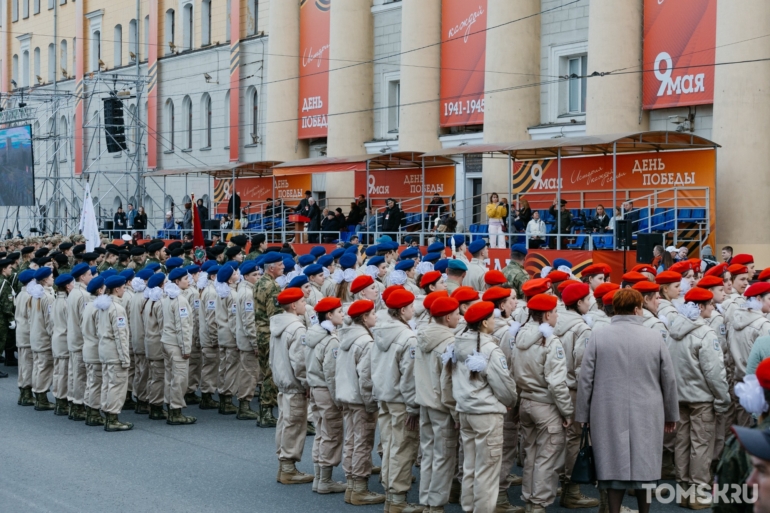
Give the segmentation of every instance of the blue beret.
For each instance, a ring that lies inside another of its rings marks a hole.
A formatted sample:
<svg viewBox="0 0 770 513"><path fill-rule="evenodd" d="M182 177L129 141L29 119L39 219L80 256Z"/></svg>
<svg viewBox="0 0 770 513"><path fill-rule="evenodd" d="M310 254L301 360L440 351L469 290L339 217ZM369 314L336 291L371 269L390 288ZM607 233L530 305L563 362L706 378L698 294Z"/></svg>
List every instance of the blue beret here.
<svg viewBox="0 0 770 513"><path fill-rule="evenodd" d="M119 273L114 269L108 269L99 274L105 279L106 284L106 280L110 277L115 276Z"/></svg>
<svg viewBox="0 0 770 513"><path fill-rule="evenodd" d="M343 270L351 268L355 266L357 262L357 258L356 254L352 253L346 253L339 259L339 263Z"/></svg>
<svg viewBox="0 0 770 513"><path fill-rule="evenodd" d="M287 286L287 288L300 288L304 285L309 281L307 276L303 275L299 275L292 279Z"/></svg>
<svg viewBox="0 0 770 513"><path fill-rule="evenodd" d="M35 274L35 270L29 269L25 269L27 270L22 271L18 276L20 282L25 285L34 279ZM85 268L88 268L87 264Z"/></svg>
<svg viewBox="0 0 770 513"><path fill-rule="evenodd" d="M296 264L293 258L289 256L284 256L286 257L283 259L284 267L285 265L284 274L288 274L290 272L294 271Z"/></svg>
<svg viewBox="0 0 770 513"><path fill-rule="evenodd" d="M187 270L184 268L179 268L179 267L174 269L170 272L168 277L170 281L174 281L185 277L188 275Z"/></svg>
<svg viewBox="0 0 770 513"><path fill-rule="evenodd" d="M427 251L429 253L437 253L444 252L445 248L444 244L440 242L434 242L434 243L428 246Z"/></svg>
<svg viewBox="0 0 770 513"><path fill-rule="evenodd" d="M91 280L87 286L87 292L91 294L95 293L105 285L103 277L97 276Z"/></svg>
<svg viewBox="0 0 770 513"><path fill-rule="evenodd" d="M320 257L326 254L326 249L322 246L315 246L310 250L310 254L316 258Z"/></svg>
<svg viewBox="0 0 770 513"><path fill-rule="evenodd" d="M182 266L184 263L183 259L182 259L178 257L174 257L167 259L165 263L167 270L171 270Z"/></svg>
<svg viewBox="0 0 770 513"><path fill-rule="evenodd" d="M240 271L244 276L251 273L255 272L257 269L257 265L255 261L253 260L248 260L250 261L245 261L240 267Z"/></svg>
<svg viewBox="0 0 770 513"><path fill-rule="evenodd" d="M135 273L134 270L130 269L125 269L119 273L119 275L124 277L125 278L127 282L131 280L135 277Z"/></svg>
<svg viewBox="0 0 770 513"><path fill-rule="evenodd" d="M220 268L217 274L217 281L220 283L226 283L232 276L235 270L230 266L225 265Z"/></svg>
<svg viewBox="0 0 770 513"><path fill-rule="evenodd" d="M141 279L145 281L149 280L152 275L155 273L150 269L145 268L137 273L136 277Z"/></svg>
<svg viewBox="0 0 770 513"><path fill-rule="evenodd" d="M330 255L327 255L320 257L317 262L317 263L323 267L327 267L333 263L334 261L334 257Z"/></svg>
<svg viewBox="0 0 770 513"><path fill-rule="evenodd" d="M147 263L145 267L152 270L153 272L157 272L161 267L159 263L155 262Z"/></svg>
<svg viewBox="0 0 770 513"><path fill-rule="evenodd" d="M217 264L216 260L207 260L206 263L205 261L201 267L201 271L207 272L209 268L210 268L217 265Z"/></svg>
<svg viewBox="0 0 770 513"><path fill-rule="evenodd" d="M527 255L528 251L526 245L524 244L515 244L511 247L511 251L519 253L523 255Z"/></svg>
<svg viewBox="0 0 770 513"><path fill-rule="evenodd" d="M437 261L434 265L434 269L435 271L444 272L448 269L449 259L444 258Z"/></svg>
<svg viewBox="0 0 770 513"><path fill-rule="evenodd" d="M149 278L147 286L150 288L160 287L164 283L166 278L164 274L160 273L155 273Z"/></svg>
<svg viewBox="0 0 770 513"><path fill-rule="evenodd" d="M298 263L303 267L310 265L315 262L315 258L313 255L307 254L309 255L303 255L298 258Z"/></svg>
<svg viewBox="0 0 770 513"><path fill-rule="evenodd" d="M397 263L395 267L396 270L405 271L409 270L413 268L415 264L414 260L408 259L410 260L404 260Z"/></svg>
<svg viewBox="0 0 770 513"><path fill-rule="evenodd" d="M263 268L264 266L264 259L265 255L263 254L264 255L260 255L255 258L254 259L258 267Z"/></svg>
<svg viewBox="0 0 770 513"><path fill-rule="evenodd" d="M356 244L352 244L346 248L345 249L345 253L357 253L358 249L358 245Z"/></svg>
<svg viewBox="0 0 770 513"><path fill-rule="evenodd" d="M377 245L371 245L370 247L369 245L365 251L366 256L375 256L376 254L379 250L379 246Z"/></svg>
<svg viewBox="0 0 770 513"><path fill-rule="evenodd" d="M44 266L35 271L34 278L37 281L43 280L52 274L52 270L50 267L46 267Z"/></svg>
<svg viewBox="0 0 770 513"><path fill-rule="evenodd" d="M72 269L71 274L75 279L79 278L81 275L85 274L86 271L90 271L90 267L85 263L82 263L78 264Z"/></svg>
<svg viewBox="0 0 770 513"><path fill-rule="evenodd" d="M99 274L97 266L93 266L90 268L92 275L94 275L95 276Z"/></svg>
<svg viewBox="0 0 770 513"><path fill-rule="evenodd" d="M421 261L434 263L441 259L441 253L437 252L433 253L429 253L424 256L423 257ZM443 243L442 245L442 251L443 249Z"/></svg>
<svg viewBox="0 0 770 513"><path fill-rule="evenodd" d="M385 263L385 258L382 256L377 256L370 258L367 265L379 266L380 264Z"/></svg>
<svg viewBox="0 0 770 513"><path fill-rule="evenodd" d="M113 289L125 285L126 281L124 277L117 275L111 276L105 279L105 284L108 289Z"/></svg>
<svg viewBox="0 0 770 513"><path fill-rule="evenodd" d="M239 263L239 262L234 260L230 260L223 264L223 266L227 266L231 267L235 270L239 269L240 264Z"/></svg>
<svg viewBox="0 0 770 513"><path fill-rule="evenodd" d="M420 252L417 248L411 247L413 248L408 248L401 253L400 255L400 259L403 260L408 259L412 259L420 256Z"/></svg>
<svg viewBox="0 0 770 513"><path fill-rule="evenodd" d="M388 242L388 243L392 241L392 239L391 237L387 235L384 235L377 239L377 243L380 244L385 243L383 242Z"/></svg>
<svg viewBox="0 0 770 513"><path fill-rule="evenodd" d="M465 243L465 239L464 235L456 234L451 237L451 238L447 240L447 247L451 247L451 241L454 240L455 242L455 246L458 247Z"/></svg>
<svg viewBox="0 0 770 513"><path fill-rule="evenodd" d="M476 239L478 240L472 242L468 247L468 251L469 250L471 254L475 254L481 251L486 247L487 247L487 242L483 239Z"/></svg>
<svg viewBox="0 0 770 513"><path fill-rule="evenodd" d="M457 259L451 259L448 264L448 268L458 270L465 271L469 270L468 269L465 263ZM435 265L434 268L435 270Z"/></svg>
<svg viewBox="0 0 770 513"><path fill-rule="evenodd" d="M304 268L303 273L304 275L309 277L315 275L322 273L323 273L323 268L324 267L319 264L313 264Z"/></svg>
<svg viewBox="0 0 770 513"><path fill-rule="evenodd" d="M55 281L55 285L59 287L63 287L72 282L74 279L71 274L62 274L57 277Z"/></svg>
<svg viewBox="0 0 770 513"><path fill-rule="evenodd" d="M399 246L398 242L392 241L388 243L387 242L388 250L391 251L398 251L399 247Z"/></svg>
<svg viewBox="0 0 770 513"><path fill-rule="evenodd" d="M282 260L281 254L277 252L271 252L261 255L262 259L262 265L272 264L276 263Z"/></svg>
<svg viewBox="0 0 770 513"><path fill-rule="evenodd" d="M217 275L219 271L222 268L218 265L216 265L211 267L207 270L207 274L210 276L213 275Z"/></svg>
<svg viewBox="0 0 770 513"><path fill-rule="evenodd" d="M560 258L556 258L553 263L553 267L556 268L563 266L565 266L571 269L573 267L571 263L565 259Z"/></svg>
<svg viewBox="0 0 770 513"><path fill-rule="evenodd" d="M190 265L185 268L188 273L192 275L196 274L200 272L201 272L201 267L195 264L191 264L193 265Z"/></svg>
<svg viewBox="0 0 770 513"><path fill-rule="evenodd" d="M331 252L331 255L335 260L339 258L345 253L345 249L341 248L338 248Z"/></svg>

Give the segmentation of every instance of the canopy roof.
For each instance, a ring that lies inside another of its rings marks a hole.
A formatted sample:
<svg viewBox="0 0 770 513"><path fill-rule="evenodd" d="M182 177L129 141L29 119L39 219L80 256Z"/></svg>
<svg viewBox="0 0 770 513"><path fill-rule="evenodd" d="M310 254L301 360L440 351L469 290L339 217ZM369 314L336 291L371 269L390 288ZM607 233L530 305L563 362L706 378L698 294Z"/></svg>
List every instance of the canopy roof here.
<svg viewBox="0 0 770 513"><path fill-rule="evenodd" d="M282 163L279 161L265 161L261 162L251 162L245 163L241 162L218 166L186 168L161 170L146 173L142 176L147 178L193 174L207 174L216 178L232 178L233 174L237 178L272 176L272 168Z"/></svg>
<svg viewBox="0 0 770 513"><path fill-rule="evenodd" d="M368 165L369 170L403 169L418 168L422 167L424 154L420 152L393 152L391 153L362 155L346 157L325 157L304 159L283 163L274 167L274 176L282 176L312 173L350 171L365 171ZM457 162L442 156L431 156L424 159L425 167L454 166Z"/></svg>

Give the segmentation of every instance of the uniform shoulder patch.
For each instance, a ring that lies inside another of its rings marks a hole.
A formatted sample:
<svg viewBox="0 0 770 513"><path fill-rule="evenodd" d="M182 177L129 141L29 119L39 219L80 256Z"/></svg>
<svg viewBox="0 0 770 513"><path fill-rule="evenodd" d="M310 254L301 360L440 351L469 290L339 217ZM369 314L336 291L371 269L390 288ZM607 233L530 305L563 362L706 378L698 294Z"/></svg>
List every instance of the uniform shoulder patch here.
<svg viewBox="0 0 770 513"><path fill-rule="evenodd" d="M332 351L333 358L336 360L338 355L338 348L333 348Z"/></svg>
<svg viewBox="0 0 770 513"><path fill-rule="evenodd" d="M667 341L668 333L668 331L664 329L661 329L660 332L664 341Z"/></svg>
<svg viewBox="0 0 770 513"><path fill-rule="evenodd" d="M564 359L565 355L563 348L560 345L556 350L556 358L560 359Z"/></svg>
<svg viewBox="0 0 770 513"><path fill-rule="evenodd" d="M718 339L714 339L713 342L714 350L717 351L721 351L721 347L719 343Z"/></svg>
<svg viewBox="0 0 770 513"><path fill-rule="evenodd" d="M302 335L301 338L301 345L306 346L306 335Z"/></svg>
<svg viewBox="0 0 770 513"><path fill-rule="evenodd" d="M126 326L126 318L122 316L118 316L117 319L117 324L118 328L125 328Z"/></svg>
<svg viewBox="0 0 770 513"><path fill-rule="evenodd" d="M253 312L254 310L254 303L251 301L246 301L244 304L244 311L247 312Z"/></svg>
<svg viewBox="0 0 770 513"><path fill-rule="evenodd" d="M415 359L416 355L416 347L413 346L409 348L409 354L411 359Z"/></svg>
<svg viewBox="0 0 770 513"><path fill-rule="evenodd" d="M504 370L508 370L507 362L505 357L500 357L499 359L501 363L501 365Z"/></svg>
<svg viewBox="0 0 770 513"><path fill-rule="evenodd" d="M514 350L515 346L515 339L512 338L509 342L510 348L512 350Z"/></svg>
<svg viewBox="0 0 770 513"><path fill-rule="evenodd" d="M724 336L725 334L726 336L726 328L725 324L721 324L719 327L720 334Z"/></svg>
<svg viewBox="0 0 770 513"><path fill-rule="evenodd" d="M186 307L179 307L179 310L180 318L187 318L189 315L188 308Z"/></svg>
<svg viewBox="0 0 770 513"><path fill-rule="evenodd" d="M207 307L206 305L207 310L215 310L216 308L216 304L215 300L208 300L207 303Z"/></svg>
<svg viewBox="0 0 770 513"><path fill-rule="evenodd" d="M200 301L199 299L195 299L193 302L193 308L197 310L198 309L200 308Z"/></svg>
<svg viewBox="0 0 770 513"><path fill-rule="evenodd" d="M230 308L230 312L233 314L235 314L237 311L237 305L234 303L233 303Z"/></svg>

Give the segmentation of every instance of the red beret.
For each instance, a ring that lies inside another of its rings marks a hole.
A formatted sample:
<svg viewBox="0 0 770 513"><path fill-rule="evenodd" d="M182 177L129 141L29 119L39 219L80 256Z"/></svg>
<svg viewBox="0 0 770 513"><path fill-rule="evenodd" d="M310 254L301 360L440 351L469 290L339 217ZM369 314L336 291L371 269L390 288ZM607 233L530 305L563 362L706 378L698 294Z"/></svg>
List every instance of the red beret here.
<svg viewBox="0 0 770 513"><path fill-rule="evenodd" d="M559 283L564 281L570 279L571 276L563 271L553 270L546 277L551 280L552 283Z"/></svg>
<svg viewBox="0 0 770 513"><path fill-rule="evenodd" d="M622 281L625 282L634 284L643 281L649 281L647 277L638 272L631 271L626 273L622 277Z"/></svg>
<svg viewBox="0 0 770 513"><path fill-rule="evenodd" d="M581 276L584 277L602 274L606 274L603 264L594 264L587 267L580 272Z"/></svg>
<svg viewBox="0 0 770 513"><path fill-rule="evenodd" d="M662 285L674 283L678 283L682 280L682 276L679 272L668 271L664 271L657 275L655 280L658 285Z"/></svg>
<svg viewBox="0 0 770 513"><path fill-rule="evenodd" d="M701 270L702 264L702 260L697 258L689 258L688 261L695 272L700 272Z"/></svg>
<svg viewBox="0 0 770 513"><path fill-rule="evenodd" d="M612 272L612 267L605 263L600 263L602 264L596 264L603 268L605 276L609 276Z"/></svg>
<svg viewBox="0 0 770 513"><path fill-rule="evenodd" d="M740 254L733 256L730 262L732 265L737 264L746 265L754 263L754 259L752 255L748 254Z"/></svg>
<svg viewBox="0 0 770 513"><path fill-rule="evenodd" d="M492 286L506 284L507 280L502 272L498 270L492 270L485 273L484 278L485 283Z"/></svg>
<svg viewBox="0 0 770 513"><path fill-rule="evenodd" d="M464 316L467 323L471 324L479 322L492 316L495 308L494 303L483 301L474 304L469 307Z"/></svg>
<svg viewBox="0 0 770 513"><path fill-rule="evenodd" d="M460 286L449 296L456 299L461 303L479 300L479 295L477 291L471 287L467 286Z"/></svg>
<svg viewBox="0 0 770 513"><path fill-rule="evenodd" d="M632 288L643 294L648 293L655 292L659 292L659 285L648 281L644 281L642 282L638 282L634 284Z"/></svg>
<svg viewBox="0 0 770 513"><path fill-rule="evenodd" d="M406 289L402 286L404 285L393 285L388 287L383 291L382 296L383 300L387 302L387 300L391 293L392 293L397 290L404 290Z"/></svg>
<svg viewBox="0 0 770 513"><path fill-rule="evenodd" d="M749 270L745 265L741 264L733 264L728 267L728 270L733 277L742 274L748 274Z"/></svg>
<svg viewBox="0 0 770 513"><path fill-rule="evenodd" d="M602 297L602 301L603 305L612 305L614 296L620 289L618 288L619 289L612 290L608 292Z"/></svg>
<svg viewBox="0 0 770 513"><path fill-rule="evenodd" d="M351 292L355 294L363 290L374 283L374 279L368 275L362 275L355 278L351 284Z"/></svg>
<svg viewBox="0 0 770 513"><path fill-rule="evenodd" d="M448 290L443 290L441 291L436 291L429 294L425 297L423 301L423 305L425 309L430 310L432 305L437 299L442 298L449 298Z"/></svg>
<svg viewBox="0 0 770 513"><path fill-rule="evenodd" d="M532 297L538 294L544 293L550 289L552 284L550 278L539 278L526 281L522 286L522 293L527 297Z"/></svg>
<svg viewBox="0 0 770 513"><path fill-rule="evenodd" d="M435 300L430 308L430 312L431 316L436 317L441 317L449 314L453 312L459 308L459 302L455 299L448 297L442 297Z"/></svg>
<svg viewBox="0 0 770 513"><path fill-rule="evenodd" d="M390 294L386 300L386 306L391 309L398 309L403 308L413 303L415 299L415 295L406 290L395 290Z"/></svg>
<svg viewBox="0 0 770 513"><path fill-rule="evenodd" d="M757 282L745 289L744 296L747 298L759 296L766 294L770 291L770 283L766 282Z"/></svg>
<svg viewBox="0 0 770 513"><path fill-rule="evenodd" d="M608 282L606 282L599 285L594 291L594 296L597 300L601 299L604 295L613 290L618 290L620 285Z"/></svg>
<svg viewBox="0 0 770 513"><path fill-rule="evenodd" d="M564 289L566 289L568 286L579 283L582 283L576 280L567 280L558 284L557 289L559 293L563 293Z"/></svg>
<svg viewBox="0 0 770 513"><path fill-rule="evenodd" d="M527 306L529 310L540 311L544 312L551 311L555 309L557 305L557 298L554 296L543 294L538 294L528 300Z"/></svg>
<svg viewBox="0 0 770 513"><path fill-rule="evenodd" d="M632 271L641 273L646 272L652 274L653 276L657 275L657 272L653 266L646 264L639 264L632 268Z"/></svg>
<svg viewBox="0 0 770 513"><path fill-rule="evenodd" d="M326 297L317 302L318 303L314 306L314 310L319 313L326 313L338 308L341 308L342 306L340 299L335 297Z"/></svg>
<svg viewBox="0 0 770 513"><path fill-rule="evenodd" d="M770 277L770 267L768 267L761 272L758 278L759 281L767 281Z"/></svg>
<svg viewBox="0 0 770 513"><path fill-rule="evenodd" d="M770 389L770 358L765 358L757 367L755 372L758 382L762 388L766 389Z"/></svg>
<svg viewBox="0 0 770 513"><path fill-rule="evenodd" d="M724 284L723 279L719 277L715 276L704 276L695 286L706 289L717 286L723 286Z"/></svg>
<svg viewBox="0 0 770 513"><path fill-rule="evenodd" d="M576 282L566 287L562 292L562 299L565 305L571 305L576 304L580 300L586 297L590 294L590 288L588 284Z"/></svg>
<svg viewBox="0 0 770 513"><path fill-rule="evenodd" d="M495 286L489 289L483 294L482 299L484 301L489 301L493 302L497 300L504 299L511 297L511 289L507 289L500 287Z"/></svg>
<svg viewBox="0 0 770 513"><path fill-rule="evenodd" d="M357 317L370 311L374 309L375 306L373 302L369 300L358 300L351 304L347 312L348 316L353 317Z"/></svg>
<svg viewBox="0 0 770 513"><path fill-rule="evenodd" d="M728 265L726 263L722 263L717 265L706 271L705 276L715 276L721 278L728 269Z"/></svg>
<svg viewBox="0 0 770 513"><path fill-rule="evenodd" d="M684 298L686 302L700 302L711 301L713 298L713 293L707 289L696 287L694 287L686 293Z"/></svg>
<svg viewBox="0 0 770 513"><path fill-rule="evenodd" d="M681 273L679 274L684 274L689 271L693 269L692 262L688 261L681 261L672 265L668 270L674 272Z"/></svg>
<svg viewBox="0 0 770 513"><path fill-rule="evenodd" d="M304 292L299 288L288 288L279 293L277 297L279 304L284 305L288 305L300 300L300 299L304 298Z"/></svg>
<svg viewBox="0 0 770 513"><path fill-rule="evenodd" d="M421 278L420 283L420 287L425 287L429 285L437 282L442 277L442 273L439 271L431 271L424 274Z"/></svg>

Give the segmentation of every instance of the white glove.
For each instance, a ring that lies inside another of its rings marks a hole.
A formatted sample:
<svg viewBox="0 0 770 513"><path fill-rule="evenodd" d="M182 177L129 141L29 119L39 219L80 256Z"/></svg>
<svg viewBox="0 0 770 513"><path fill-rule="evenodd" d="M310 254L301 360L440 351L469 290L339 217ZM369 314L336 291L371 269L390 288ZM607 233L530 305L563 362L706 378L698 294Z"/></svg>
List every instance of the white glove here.
<svg viewBox="0 0 770 513"><path fill-rule="evenodd" d="M16 324L15 320L13 322L12 320L9 326L9 329L16 329Z"/></svg>

